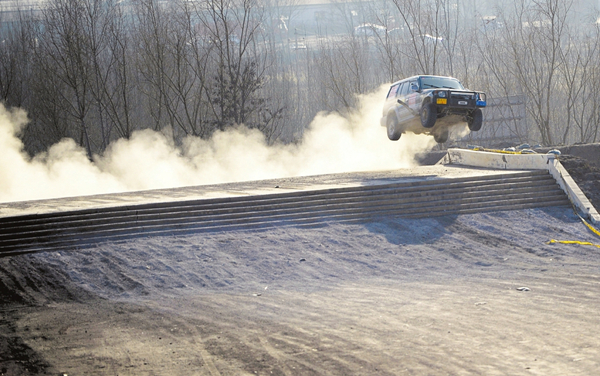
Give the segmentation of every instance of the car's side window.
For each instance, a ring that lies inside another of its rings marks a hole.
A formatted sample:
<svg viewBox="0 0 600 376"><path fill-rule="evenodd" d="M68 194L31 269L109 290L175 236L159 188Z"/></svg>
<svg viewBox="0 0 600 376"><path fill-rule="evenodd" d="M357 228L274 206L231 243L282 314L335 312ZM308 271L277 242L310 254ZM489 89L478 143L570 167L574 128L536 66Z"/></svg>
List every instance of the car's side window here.
<svg viewBox="0 0 600 376"><path fill-rule="evenodd" d="M388 93L387 99L391 99L397 96L397 92L399 87L399 85L395 85L391 87Z"/></svg>
<svg viewBox="0 0 600 376"><path fill-rule="evenodd" d="M406 101L407 103L410 107L414 107L417 103L417 96L415 88L419 89L418 88L418 82L415 80L411 80L413 81L407 82L407 89L408 93Z"/></svg>
<svg viewBox="0 0 600 376"><path fill-rule="evenodd" d="M401 85L399 92L399 96L405 96L407 93L407 87L408 87L406 82L402 82Z"/></svg>
<svg viewBox="0 0 600 376"><path fill-rule="evenodd" d="M418 91L418 83L415 79L414 81L411 81L409 87L409 92L411 93L415 91L417 91L412 89L413 86L417 88Z"/></svg>
<svg viewBox="0 0 600 376"><path fill-rule="evenodd" d="M398 89L396 93L396 98L400 97L401 95L402 87L402 83L399 83L398 85Z"/></svg>

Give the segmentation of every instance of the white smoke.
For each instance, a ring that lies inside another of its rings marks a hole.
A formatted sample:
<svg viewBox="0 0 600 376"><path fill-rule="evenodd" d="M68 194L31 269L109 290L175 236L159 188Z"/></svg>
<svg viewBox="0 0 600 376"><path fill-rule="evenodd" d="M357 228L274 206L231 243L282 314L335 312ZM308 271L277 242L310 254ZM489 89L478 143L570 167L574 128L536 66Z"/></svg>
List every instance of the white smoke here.
<svg viewBox="0 0 600 376"><path fill-rule="evenodd" d="M17 136L27 121L25 112L21 110L8 111L0 104L0 202L17 201L197 185L355 171L389 170L414 166L414 154L429 150L435 145L432 137L404 134L398 143L387 140L385 128L378 125L384 98L389 86L383 86L376 92L359 97L359 107L346 117L333 113L320 113L313 119L300 144L268 146L261 132L242 127L216 133L209 141L190 136L185 139L182 147L176 147L163 134L149 130L137 131L129 140L121 139L112 143L103 155L96 155L93 162L89 161L84 150L71 139L66 139L54 145L46 152L31 158L23 151L23 145Z"/></svg>

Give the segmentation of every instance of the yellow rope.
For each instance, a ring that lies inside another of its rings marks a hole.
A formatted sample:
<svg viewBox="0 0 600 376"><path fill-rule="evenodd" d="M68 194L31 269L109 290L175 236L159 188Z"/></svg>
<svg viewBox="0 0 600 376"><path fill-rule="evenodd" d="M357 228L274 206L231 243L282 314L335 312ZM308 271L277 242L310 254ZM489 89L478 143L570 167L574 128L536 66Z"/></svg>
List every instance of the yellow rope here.
<svg viewBox="0 0 600 376"><path fill-rule="evenodd" d="M573 241L569 241L565 240L561 241L553 239L546 243L549 244L557 243L566 244L572 244L587 245L594 246L600 249L600 245L589 242ZM575 213L586 226L594 233L598 236L600 237L600 232L589 223L576 211L575 207L573 207L573 209Z"/></svg>
<svg viewBox="0 0 600 376"><path fill-rule="evenodd" d="M594 246L598 248L600 248L600 245L589 242L574 241L556 240L553 239L549 241L548 240L547 244L559 243L564 244L570 244L587 245Z"/></svg>
<svg viewBox="0 0 600 376"><path fill-rule="evenodd" d="M513 151L501 150L491 149L479 148L475 148L471 150L478 151L493 152L497 153L512 154L522 154L522 151Z"/></svg>
<svg viewBox="0 0 600 376"><path fill-rule="evenodd" d="M598 236L600 237L600 231L599 231L586 221L580 214L576 212L576 213L583 223L593 232Z"/></svg>

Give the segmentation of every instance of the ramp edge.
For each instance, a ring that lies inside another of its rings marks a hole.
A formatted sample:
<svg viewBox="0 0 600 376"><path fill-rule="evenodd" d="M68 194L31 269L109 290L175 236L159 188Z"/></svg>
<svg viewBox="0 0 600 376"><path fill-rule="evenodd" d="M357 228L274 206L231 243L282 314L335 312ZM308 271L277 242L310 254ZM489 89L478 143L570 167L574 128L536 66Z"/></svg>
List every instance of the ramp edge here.
<svg viewBox="0 0 600 376"><path fill-rule="evenodd" d="M478 151L462 149L448 149L447 154L440 160L439 164L452 164L477 167L497 169L526 170L547 170L554 178L562 189L567 195L572 204L591 222L595 225L600 225L600 214L581 190L559 160L554 154L508 154L486 151Z"/></svg>

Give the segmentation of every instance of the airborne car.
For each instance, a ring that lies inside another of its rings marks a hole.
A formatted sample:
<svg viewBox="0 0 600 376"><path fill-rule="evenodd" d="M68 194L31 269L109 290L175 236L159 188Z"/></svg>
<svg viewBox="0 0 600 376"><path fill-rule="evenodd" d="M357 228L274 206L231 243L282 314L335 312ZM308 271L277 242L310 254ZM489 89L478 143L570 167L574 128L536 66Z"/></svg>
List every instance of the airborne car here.
<svg viewBox="0 0 600 376"><path fill-rule="evenodd" d="M481 129L483 118L482 108L486 106L486 93L466 90L456 78L440 76L422 75L401 80L392 84L386 98L380 123L387 128L388 139L395 141L399 139L403 133L410 132L417 134L428 134L433 135L436 142L443 143L447 142L450 126L466 122L471 131L477 131Z"/></svg>

